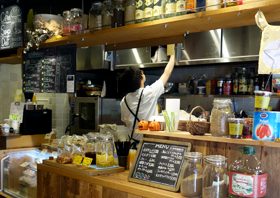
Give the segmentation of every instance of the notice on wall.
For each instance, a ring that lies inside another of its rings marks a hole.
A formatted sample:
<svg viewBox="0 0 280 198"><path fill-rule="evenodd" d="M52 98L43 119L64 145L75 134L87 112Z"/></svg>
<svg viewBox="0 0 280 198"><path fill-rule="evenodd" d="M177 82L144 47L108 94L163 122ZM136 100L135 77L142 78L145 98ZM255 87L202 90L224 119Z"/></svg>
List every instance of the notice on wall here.
<svg viewBox="0 0 280 198"><path fill-rule="evenodd" d="M128 178L129 181L138 183L150 186L161 188L173 191L178 191L180 183L180 175L182 168L184 160L184 153L191 150L191 144L186 142L182 142L163 140L151 139L147 138L143 138L140 143L133 163L133 167L130 172Z"/></svg>
<svg viewBox="0 0 280 198"><path fill-rule="evenodd" d="M10 49L15 48L22 47L23 45L23 27L22 16L22 12L21 8L17 5L13 5L2 9L0 9L0 27L1 25L0 32L0 38L1 42L0 46L0 50Z"/></svg>
<svg viewBox="0 0 280 198"><path fill-rule="evenodd" d="M69 80L73 79L72 83L75 84L74 82L76 69L76 46L75 44L69 45L47 48L36 50L32 50L23 55L23 88L24 92L45 93L74 93L74 87L71 87L71 89L68 89L68 80ZM68 76L72 76L74 78L68 79Z"/></svg>

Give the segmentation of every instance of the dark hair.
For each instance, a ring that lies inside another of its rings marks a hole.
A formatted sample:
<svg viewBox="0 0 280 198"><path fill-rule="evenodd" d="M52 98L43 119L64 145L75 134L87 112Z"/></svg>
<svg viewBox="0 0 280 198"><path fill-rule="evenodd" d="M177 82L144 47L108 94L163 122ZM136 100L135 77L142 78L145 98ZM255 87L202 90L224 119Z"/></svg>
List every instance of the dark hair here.
<svg viewBox="0 0 280 198"><path fill-rule="evenodd" d="M123 87L123 91L127 92L127 93L131 92L135 92L136 90L140 88L141 84L142 76L142 71L140 69L136 67L130 66L129 68L125 69L125 70L122 74L120 80L121 80L121 84Z"/></svg>

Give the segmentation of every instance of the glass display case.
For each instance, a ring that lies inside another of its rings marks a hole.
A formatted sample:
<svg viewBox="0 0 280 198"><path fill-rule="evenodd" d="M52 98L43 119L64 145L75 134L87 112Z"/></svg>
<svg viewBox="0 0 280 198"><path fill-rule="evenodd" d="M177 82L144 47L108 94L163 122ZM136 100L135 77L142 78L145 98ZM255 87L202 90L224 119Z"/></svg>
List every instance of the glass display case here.
<svg viewBox="0 0 280 198"><path fill-rule="evenodd" d="M6 157L2 158L1 163L1 191L4 193L14 197L25 198L37 198L37 164L41 164L43 159L48 159L52 154L47 152L44 156L38 148L33 150L16 152L8 153Z"/></svg>

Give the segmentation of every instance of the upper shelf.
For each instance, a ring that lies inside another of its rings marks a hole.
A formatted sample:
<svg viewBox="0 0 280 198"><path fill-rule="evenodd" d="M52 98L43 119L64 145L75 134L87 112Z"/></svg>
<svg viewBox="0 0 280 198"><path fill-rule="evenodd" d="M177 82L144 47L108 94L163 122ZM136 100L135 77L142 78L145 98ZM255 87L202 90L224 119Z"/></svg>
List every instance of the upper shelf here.
<svg viewBox="0 0 280 198"><path fill-rule="evenodd" d="M192 135L188 132L178 132L170 133L163 131L141 131L137 129L134 131L139 134L149 135L165 137L171 137L178 138L195 140L206 141L219 142L223 143L240 144L245 145L260 146L273 147L280 148L280 143L276 142L267 141L263 141L248 139L235 139L229 138L215 137L210 134L206 134L202 136L197 135L197 136Z"/></svg>
<svg viewBox="0 0 280 198"><path fill-rule="evenodd" d="M163 97L170 98L174 98L182 96L191 97L201 97L218 98L255 98L255 95L214 95L198 94L164 94ZM278 95L272 95L271 98L280 98L280 96Z"/></svg>
<svg viewBox="0 0 280 198"><path fill-rule="evenodd" d="M272 0L264 1L237 6L202 12L158 20L152 21L110 29L86 33L77 35L73 35L60 38L55 38L47 40L41 47L49 47L76 43L78 47L82 47L98 45L106 45L106 50L111 50L158 45L158 44L162 45L174 43L179 43L183 42L183 35L188 32L191 33L223 28L229 28L256 24L255 19L255 15L259 9L264 13L268 22L279 21L280 5L280 1Z"/></svg>

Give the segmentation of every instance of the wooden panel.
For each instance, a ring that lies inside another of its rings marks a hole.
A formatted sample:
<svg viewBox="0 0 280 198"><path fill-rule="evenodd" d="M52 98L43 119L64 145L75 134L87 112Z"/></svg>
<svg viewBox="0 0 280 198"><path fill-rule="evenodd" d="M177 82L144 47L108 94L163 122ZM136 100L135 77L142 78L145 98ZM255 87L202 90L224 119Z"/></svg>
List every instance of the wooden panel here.
<svg viewBox="0 0 280 198"><path fill-rule="evenodd" d="M0 142L6 141L6 148L3 148L1 144L0 147L0 149L12 149L16 148L33 147L39 147L42 143L46 142L45 138L44 140L45 134L42 134L38 135L31 135L13 136L4 137L6 136L0 136Z"/></svg>
<svg viewBox="0 0 280 198"><path fill-rule="evenodd" d="M108 197L117 198L126 198L127 196L127 194L128 193L117 190L105 187L103 187L103 196L104 198L106 197L110 198Z"/></svg>
<svg viewBox="0 0 280 198"><path fill-rule="evenodd" d="M1 192L0 193L0 198L14 198Z"/></svg>
<svg viewBox="0 0 280 198"><path fill-rule="evenodd" d="M43 164L45 164L51 166L52 166L63 169L70 171L76 172L83 175L94 176L98 175L109 174L118 172L122 172L124 171L124 167L119 167L108 169L99 170L91 168L89 169L82 169L82 167L74 167L74 165L72 164L62 164L58 163L54 160L43 160Z"/></svg>
<svg viewBox="0 0 280 198"><path fill-rule="evenodd" d="M0 63L3 64L21 64L22 60L22 58L15 55L12 55L14 56L0 58Z"/></svg>
<svg viewBox="0 0 280 198"><path fill-rule="evenodd" d="M143 197L136 195L131 194L127 194L127 198L143 198Z"/></svg>
<svg viewBox="0 0 280 198"><path fill-rule="evenodd" d="M55 198L60 197L60 190L61 176L57 174L54 174L49 172L38 170L37 173L37 197L44 198Z"/></svg>
<svg viewBox="0 0 280 198"><path fill-rule="evenodd" d="M103 187L99 185L91 184L90 182L89 187L89 192L91 193L90 196L92 198L102 198L103 196Z"/></svg>
<svg viewBox="0 0 280 198"><path fill-rule="evenodd" d="M240 144L245 145L260 146L273 147L280 148L280 143L277 142L263 141L248 139L235 139L227 138L215 137L210 134L206 134L202 136L196 136L192 135L188 132L177 132L171 133L163 131L141 131L137 129L135 132L136 133L147 135L150 135L154 137L161 138L159 137L175 138L179 138L188 140L196 140L203 141L216 142L234 144Z"/></svg>

